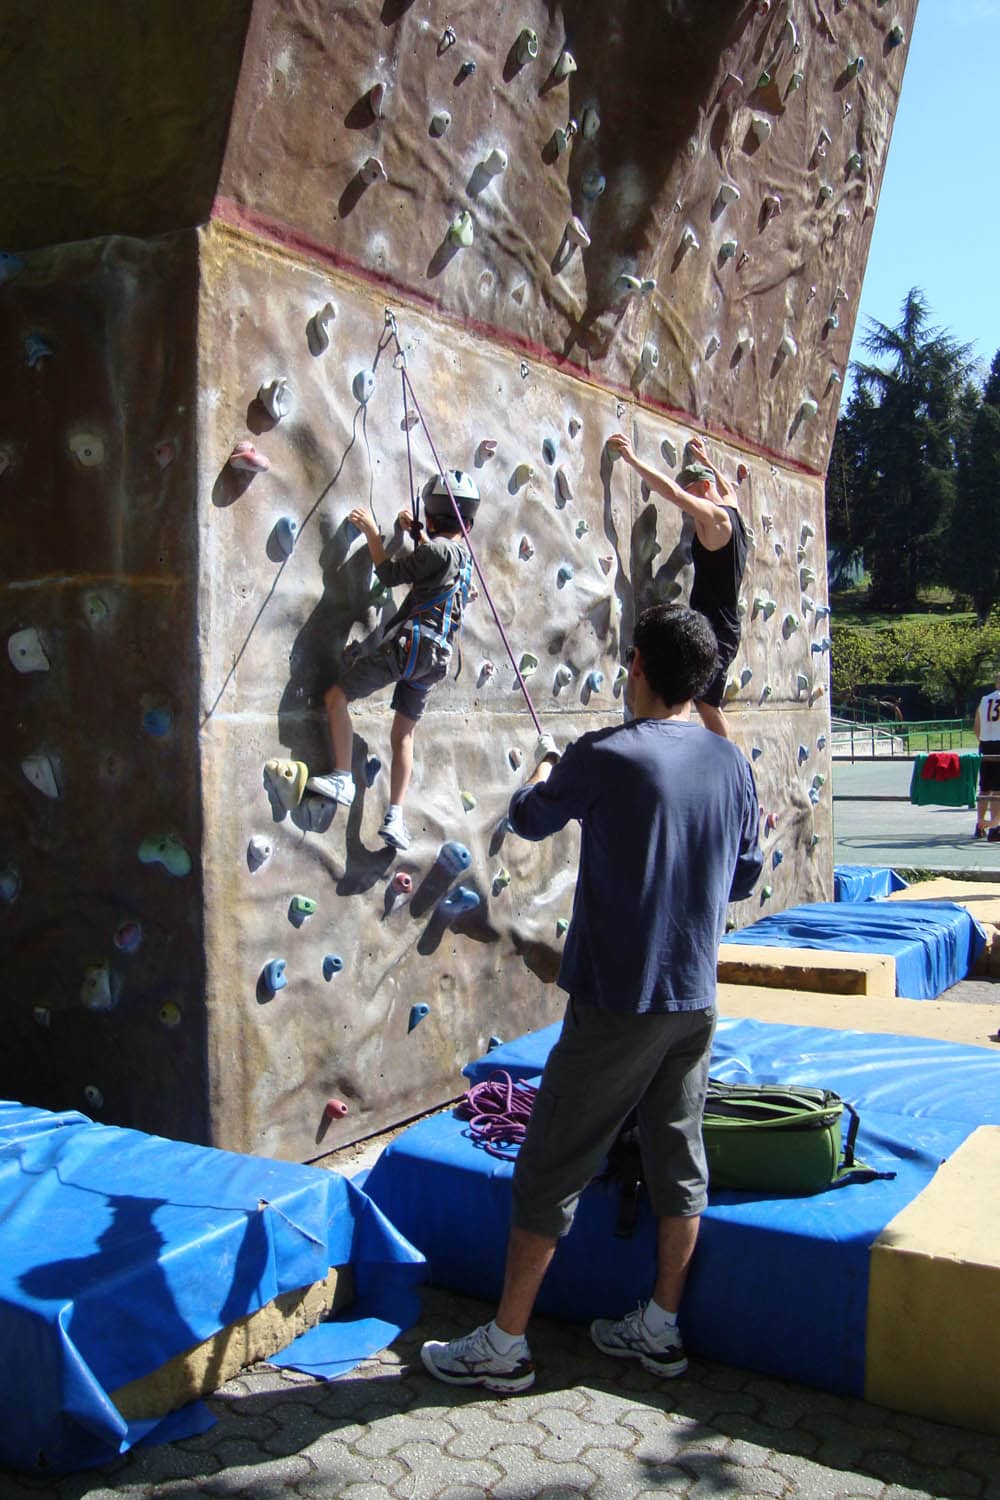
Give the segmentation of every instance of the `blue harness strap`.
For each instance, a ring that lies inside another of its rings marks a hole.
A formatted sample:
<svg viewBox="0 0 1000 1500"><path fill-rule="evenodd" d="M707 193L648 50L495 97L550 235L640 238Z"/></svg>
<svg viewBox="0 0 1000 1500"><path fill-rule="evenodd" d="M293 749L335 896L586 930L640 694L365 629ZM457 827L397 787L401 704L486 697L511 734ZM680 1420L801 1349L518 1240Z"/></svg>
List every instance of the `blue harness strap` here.
<svg viewBox="0 0 1000 1500"><path fill-rule="evenodd" d="M453 623L454 602L457 595L461 594L463 610L468 600L472 569L471 557L466 553L455 581L437 595L423 602L416 608L402 628L410 630L410 648L403 674L404 680L412 677L417 667L419 656L419 642L424 639L450 649L451 637L459 622ZM421 623L421 617L431 614L438 611L438 619Z"/></svg>

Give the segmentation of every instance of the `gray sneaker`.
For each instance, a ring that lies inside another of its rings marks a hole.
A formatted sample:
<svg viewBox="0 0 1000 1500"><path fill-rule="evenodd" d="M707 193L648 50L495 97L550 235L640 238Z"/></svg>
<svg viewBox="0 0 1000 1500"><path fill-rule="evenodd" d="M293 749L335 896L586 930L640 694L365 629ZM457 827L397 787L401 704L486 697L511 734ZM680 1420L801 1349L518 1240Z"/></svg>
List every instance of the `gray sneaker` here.
<svg viewBox="0 0 1000 1500"><path fill-rule="evenodd" d="M490 1341L485 1324L467 1335L448 1342L425 1341L421 1349L421 1360L426 1370L438 1380L455 1385L480 1386L500 1394L507 1394L525 1391L533 1385L535 1377L534 1365L527 1342L523 1338L510 1355L501 1355Z"/></svg>
<svg viewBox="0 0 1000 1500"><path fill-rule="evenodd" d="M306 783L306 790L348 807L352 805L355 795L355 785L352 773L336 771L326 775L311 776Z"/></svg>
<svg viewBox="0 0 1000 1500"><path fill-rule="evenodd" d="M411 843L411 838L403 820L402 813L394 809L388 809L385 814L379 830L379 837L387 844L401 852L407 850Z"/></svg>
<svg viewBox="0 0 1000 1500"><path fill-rule="evenodd" d="M636 1309L619 1321L599 1319L591 1324L590 1331L593 1342L603 1352L611 1356L638 1358L645 1369L654 1374L664 1377L680 1376L686 1372L688 1363L680 1336L674 1328L655 1340L648 1332L643 1321L643 1304Z"/></svg>

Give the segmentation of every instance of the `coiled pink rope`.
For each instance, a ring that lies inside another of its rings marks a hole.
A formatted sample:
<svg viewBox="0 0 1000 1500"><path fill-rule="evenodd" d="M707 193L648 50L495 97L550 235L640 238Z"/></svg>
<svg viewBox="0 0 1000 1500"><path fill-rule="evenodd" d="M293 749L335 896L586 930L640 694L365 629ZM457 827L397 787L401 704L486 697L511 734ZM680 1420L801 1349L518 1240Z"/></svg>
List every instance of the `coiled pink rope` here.
<svg viewBox="0 0 1000 1500"><path fill-rule="evenodd" d="M513 1159L525 1136L533 1104L539 1089L520 1080L514 1081L506 1070L498 1070L487 1079L471 1087L455 1112L459 1118L468 1119L470 1134L490 1154L501 1159Z"/></svg>

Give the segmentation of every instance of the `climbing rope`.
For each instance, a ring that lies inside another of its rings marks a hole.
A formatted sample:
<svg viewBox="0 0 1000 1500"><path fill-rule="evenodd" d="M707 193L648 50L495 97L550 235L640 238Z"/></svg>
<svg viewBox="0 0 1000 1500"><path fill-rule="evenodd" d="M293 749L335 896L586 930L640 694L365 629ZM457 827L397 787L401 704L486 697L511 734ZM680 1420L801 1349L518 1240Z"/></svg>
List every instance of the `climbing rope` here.
<svg viewBox="0 0 1000 1500"><path fill-rule="evenodd" d="M542 725L533 703L478 559L472 545L469 533L452 490L447 471L440 458L413 387L406 364L405 355L400 343L395 318L390 309L385 310L385 328L379 344L379 352L391 338L395 343L397 351L396 361L401 369L404 392L404 417L407 391L426 437L437 469L442 477L483 591L502 639L528 710L539 735L543 733Z"/></svg>
<svg viewBox="0 0 1000 1500"><path fill-rule="evenodd" d="M486 1080L470 1088L456 1111L457 1117L469 1120L469 1132L488 1154L501 1159L512 1159L524 1140L533 1104L538 1092L537 1088L519 1080L515 1082L506 1070L498 1070Z"/></svg>

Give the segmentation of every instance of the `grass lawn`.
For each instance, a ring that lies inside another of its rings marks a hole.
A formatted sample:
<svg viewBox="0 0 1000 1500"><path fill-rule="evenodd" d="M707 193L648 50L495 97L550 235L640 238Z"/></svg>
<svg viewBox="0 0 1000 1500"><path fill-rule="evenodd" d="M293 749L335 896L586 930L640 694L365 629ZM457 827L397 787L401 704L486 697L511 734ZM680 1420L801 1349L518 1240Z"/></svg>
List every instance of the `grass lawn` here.
<svg viewBox="0 0 1000 1500"><path fill-rule="evenodd" d="M830 594L831 620L840 625L878 629L911 620L919 620L932 616L967 624L975 624L975 611L964 607L965 600L958 600L950 590L939 587L925 589L918 592L919 608L909 613L884 612L872 609L868 602L868 589L864 586Z"/></svg>

